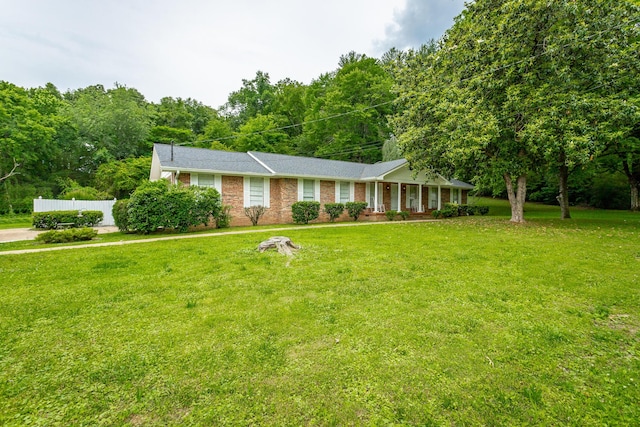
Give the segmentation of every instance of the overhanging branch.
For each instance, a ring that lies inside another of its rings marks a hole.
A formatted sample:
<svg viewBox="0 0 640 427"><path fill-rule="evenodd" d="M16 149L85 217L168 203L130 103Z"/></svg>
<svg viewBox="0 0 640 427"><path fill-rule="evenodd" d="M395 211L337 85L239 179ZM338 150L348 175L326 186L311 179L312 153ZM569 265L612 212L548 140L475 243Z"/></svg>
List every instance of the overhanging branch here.
<svg viewBox="0 0 640 427"><path fill-rule="evenodd" d="M21 165L16 162L15 158L14 157L13 162L14 163L13 167L9 173L4 176L0 177L0 182L4 181L5 180L14 175L19 174L19 172L16 172L16 169Z"/></svg>

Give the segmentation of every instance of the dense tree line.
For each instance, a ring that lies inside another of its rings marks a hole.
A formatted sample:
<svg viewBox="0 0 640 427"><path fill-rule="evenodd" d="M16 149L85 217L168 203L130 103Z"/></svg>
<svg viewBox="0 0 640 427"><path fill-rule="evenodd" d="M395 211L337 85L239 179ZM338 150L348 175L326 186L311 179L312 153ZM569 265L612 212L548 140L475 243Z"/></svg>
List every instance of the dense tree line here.
<svg viewBox="0 0 640 427"><path fill-rule="evenodd" d="M287 79L272 83L268 73L259 71L228 96L227 103L215 109L196 100L166 97L156 103L148 102L139 91L117 83L110 89L97 85L61 93L52 83L40 88L23 88L0 80L0 213L30 209L33 197L126 198L148 177L152 145L156 142L181 144L223 150L272 152L370 163L407 156L413 166L475 183L482 192L510 197L516 206L515 219L521 218L521 202L528 193L528 199L561 204L566 217L570 202L600 207L637 209L640 184L640 115L638 38L638 8L630 2L563 2L478 0L470 4L441 40L428 42L419 49L404 51L392 49L378 59L351 52L339 58L338 67L306 84Z"/></svg>

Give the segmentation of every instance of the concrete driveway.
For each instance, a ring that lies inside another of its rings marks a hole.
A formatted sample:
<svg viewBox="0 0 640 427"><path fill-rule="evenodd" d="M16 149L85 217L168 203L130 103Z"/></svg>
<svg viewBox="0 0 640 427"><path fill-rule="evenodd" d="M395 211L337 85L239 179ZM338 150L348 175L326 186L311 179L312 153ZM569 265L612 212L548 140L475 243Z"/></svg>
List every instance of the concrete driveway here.
<svg viewBox="0 0 640 427"><path fill-rule="evenodd" d="M14 229L8 229L0 230L0 243L11 242L15 241L28 240L33 240L39 234L43 232L43 230L35 230L27 228L16 228ZM117 227L113 226L101 226L99 227L94 227L98 232L99 234L106 233L112 233L118 231Z"/></svg>

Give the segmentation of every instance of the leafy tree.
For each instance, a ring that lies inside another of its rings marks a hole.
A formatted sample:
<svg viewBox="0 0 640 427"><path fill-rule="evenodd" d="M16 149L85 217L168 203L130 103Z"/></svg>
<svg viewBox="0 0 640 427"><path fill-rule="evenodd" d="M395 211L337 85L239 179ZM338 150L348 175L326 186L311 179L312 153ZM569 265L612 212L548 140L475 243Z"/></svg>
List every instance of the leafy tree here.
<svg viewBox="0 0 640 427"><path fill-rule="evenodd" d="M638 89L638 26L633 23L639 9L628 1L614 2L585 1L569 2L479 0L471 3L444 37L436 52L416 55L409 58L398 82L402 111L395 118L395 126L404 154L415 168L427 168L451 176L455 172L470 175L476 183L499 191L506 186L512 212L511 222L522 222L528 175L547 165L570 168L586 163L599 154L608 141L625 131L638 113L627 97Z"/></svg>
<svg viewBox="0 0 640 427"><path fill-rule="evenodd" d="M233 92L228 96L228 101L222 109L230 119L232 127L235 131L243 124L247 123L250 119L260 115L271 114L275 88L270 82L269 74L258 70L255 78L251 80L242 79L243 85L238 91Z"/></svg>
<svg viewBox="0 0 640 427"><path fill-rule="evenodd" d="M105 162L143 155L147 155L150 150L150 145L147 141L151 124L151 114L144 98L137 90L116 84L114 89L105 90L101 85L92 86L65 94L68 104L68 113L78 130L79 142L87 149L87 157L81 167L88 172L94 172L100 164Z"/></svg>
<svg viewBox="0 0 640 427"><path fill-rule="evenodd" d="M107 193L119 199L126 198L139 186L148 180L151 163L151 157L141 157L139 158L130 158L123 160L104 163L99 166L94 179L94 184L97 189Z"/></svg>
<svg viewBox="0 0 640 427"><path fill-rule="evenodd" d="M230 150L230 145L232 145L231 137L233 133L228 120L217 115L211 118L205 127L202 135L194 144L199 147L215 149Z"/></svg>
<svg viewBox="0 0 640 427"><path fill-rule="evenodd" d="M382 147L382 161L390 161L400 159L402 158L402 154L398 145L397 139L393 134L389 139L385 141Z"/></svg>
<svg viewBox="0 0 640 427"><path fill-rule="evenodd" d="M190 129L178 128L163 126L156 126L152 128L151 127L148 138L150 144L157 143L175 143L182 144L187 143L193 140L193 134Z"/></svg>
<svg viewBox="0 0 640 427"><path fill-rule="evenodd" d="M0 81L0 176L5 177L9 174L34 175L46 169L57 153L53 144L56 131L53 118L40 112L38 103L32 98L26 90L7 82Z"/></svg>
<svg viewBox="0 0 640 427"><path fill-rule="evenodd" d="M279 118L279 122L286 128L282 130L292 138L298 137L302 132L304 128L300 125L304 122L306 107L305 102L306 86L296 81L285 79L278 82L274 88L274 96L272 106L272 114Z"/></svg>
<svg viewBox="0 0 640 427"><path fill-rule="evenodd" d="M606 151L602 162L607 170L613 172L618 171L622 171L627 179L630 191L630 209L633 211L640 211L640 201L639 197L640 189L640 123L629 134L614 141L609 145Z"/></svg>
<svg viewBox="0 0 640 427"><path fill-rule="evenodd" d="M50 194L50 189L44 189L42 183L56 168L58 158L62 156L59 148L56 143L56 137L62 121L57 115L57 104L61 101L38 90L29 91L7 82L0 81L0 184L0 212L23 212L31 210L33 196Z"/></svg>
<svg viewBox="0 0 640 427"><path fill-rule="evenodd" d="M303 138L315 149L315 156L341 160L372 163L381 160L381 146L390 134L387 116L392 110L391 102L395 98L390 90L392 83L390 75L383 69L378 60L352 52L340 58L340 67L332 78L321 81L311 92L317 95L307 115Z"/></svg>
<svg viewBox="0 0 640 427"><path fill-rule="evenodd" d="M197 136L202 134L208 122L217 115L216 111L212 108L203 104L196 100L189 98L185 99L179 98L165 97L161 99L159 104L154 104L152 108L154 112L153 122L157 126L176 129L187 130L193 135Z"/></svg>
<svg viewBox="0 0 640 427"><path fill-rule="evenodd" d="M234 147L237 151L257 151L275 153L288 153L287 143L289 138L286 133L278 129L280 126L272 115L259 115L248 120L246 124L242 125L236 139L233 141Z"/></svg>

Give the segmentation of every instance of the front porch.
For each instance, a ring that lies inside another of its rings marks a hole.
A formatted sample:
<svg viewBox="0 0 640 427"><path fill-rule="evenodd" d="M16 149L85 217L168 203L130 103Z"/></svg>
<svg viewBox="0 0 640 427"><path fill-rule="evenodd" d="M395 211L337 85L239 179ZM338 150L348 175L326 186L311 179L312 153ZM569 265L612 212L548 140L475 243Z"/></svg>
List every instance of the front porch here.
<svg viewBox="0 0 640 427"><path fill-rule="evenodd" d="M422 184L402 182L377 181L366 184L366 199L368 203L367 213L371 216L379 214L385 217L385 212L393 210L398 212L402 211L410 213L411 217L430 216L433 210L442 209L446 203L465 203L466 191L462 191L458 188L443 185L439 182Z"/></svg>

